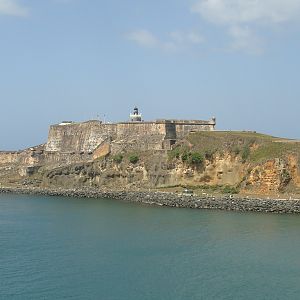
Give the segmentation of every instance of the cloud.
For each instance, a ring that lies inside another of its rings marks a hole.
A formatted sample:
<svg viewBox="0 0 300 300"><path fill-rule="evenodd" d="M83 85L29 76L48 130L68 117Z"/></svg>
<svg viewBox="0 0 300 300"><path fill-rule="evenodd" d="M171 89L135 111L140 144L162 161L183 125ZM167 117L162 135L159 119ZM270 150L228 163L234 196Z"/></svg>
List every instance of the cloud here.
<svg viewBox="0 0 300 300"><path fill-rule="evenodd" d="M196 32L192 31L188 32L180 31L175 31L167 34L165 39L163 40L160 39L150 31L143 29L135 30L125 35L127 39L134 42L140 46L148 48L156 48L168 52L173 52L180 51L194 45L202 44L205 40L203 36Z"/></svg>
<svg viewBox="0 0 300 300"><path fill-rule="evenodd" d="M192 7L192 11L200 14L205 19L211 22L216 23L230 24L251 23L255 22L269 24L282 23L297 19L300 15L300 0L198 0Z"/></svg>
<svg viewBox="0 0 300 300"><path fill-rule="evenodd" d="M74 2L74 0L53 0L53 2L64 4L68 4L69 3Z"/></svg>
<svg viewBox="0 0 300 300"><path fill-rule="evenodd" d="M263 51L263 41L259 36L258 32L262 31L269 30L275 25L282 25L289 22L293 22L299 20L300 14L300 0L197 0L192 7L191 11L200 15L202 19L206 20L208 22L224 28L227 34L231 39L231 48L235 50L240 50L254 54L261 54Z"/></svg>
<svg viewBox="0 0 300 300"><path fill-rule="evenodd" d="M242 51L251 54L259 55L263 53L264 51L263 44L262 40L258 37L256 35L252 30L247 27L242 27L234 26L229 29L229 34L232 38L231 45L231 50L238 51Z"/></svg>
<svg viewBox="0 0 300 300"><path fill-rule="evenodd" d="M161 44L160 43L156 37L149 31L142 29L140 30L138 30L131 32L126 35L127 39L133 41L139 45L144 47L151 48L157 47Z"/></svg>
<svg viewBox="0 0 300 300"><path fill-rule="evenodd" d="M202 44L205 40L205 38L200 34L194 31L187 32L179 31L175 31L170 33L170 36L174 41L175 42L179 44Z"/></svg>
<svg viewBox="0 0 300 300"><path fill-rule="evenodd" d="M21 5L15 0L0 0L0 14L15 16L19 16L24 17L28 15L28 9L25 7Z"/></svg>

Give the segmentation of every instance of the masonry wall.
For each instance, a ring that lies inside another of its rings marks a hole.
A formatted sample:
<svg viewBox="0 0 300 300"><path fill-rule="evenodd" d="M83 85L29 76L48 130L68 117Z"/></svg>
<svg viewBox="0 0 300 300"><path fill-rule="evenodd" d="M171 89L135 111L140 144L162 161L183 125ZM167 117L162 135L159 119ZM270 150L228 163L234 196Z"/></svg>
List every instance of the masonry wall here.
<svg viewBox="0 0 300 300"><path fill-rule="evenodd" d="M17 162L18 156L19 153L17 152L0 152L0 165L2 165L13 164Z"/></svg>
<svg viewBox="0 0 300 300"><path fill-rule="evenodd" d="M60 161L64 154L72 156L62 159L76 161L82 158L87 159L86 155L90 155L105 144L110 144L112 153L123 151L146 150L158 150L169 149L176 139L182 138L190 132L194 131L213 130L215 122L209 121L187 121L165 120L158 120L154 122L129 122L109 124L103 124L99 121L90 121L82 123L77 123L65 125L54 125L50 127L48 141L45 147L48 159ZM60 157L48 155L50 153L60 153Z"/></svg>
<svg viewBox="0 0 300 300"><path fill-rule="evenodd" d="M48 152L74 153L87 152L92 152L103 142L116 136L116 124L102 124L98 121L88 121L90 122L79 123L67 125L54 125L50 127L48 139L45 149Z"/></svg>
<svg viewBox="0 0 300 300"><path fill-rule="evenodd" d="M98 121L89 121L89 122L64 125L54 125L50 127L48 141L45 147L45 152L52 152L67 153L73 155L91 153L93 152L104 143L111 143L113 146L112 150L115 152L122 150L134 149L145 150L151 149L156 150L162 149L163 140L166 138L166 124L160 124L152 122L134 123L103 124Z"/></svg>
<svg viewBox="0 0 300 300"><path fill-rule="evenodd" d="M165 124L159 124L152 122L144 122L140 123L117 123L117 137L113 143L112 152L127 151L142 150L140 151L149 150L161 150L163 147L163 142L165 138L166 134L166 128Z"/></svg>
<svg viewBox="0 0 300 300"><path fill-rule="evenodd" d="M215 126L207 124L203 125L185 124L176 124L176 130L177 136L178 138L182 138L191 132L206 131L213 131Z"/></svg>

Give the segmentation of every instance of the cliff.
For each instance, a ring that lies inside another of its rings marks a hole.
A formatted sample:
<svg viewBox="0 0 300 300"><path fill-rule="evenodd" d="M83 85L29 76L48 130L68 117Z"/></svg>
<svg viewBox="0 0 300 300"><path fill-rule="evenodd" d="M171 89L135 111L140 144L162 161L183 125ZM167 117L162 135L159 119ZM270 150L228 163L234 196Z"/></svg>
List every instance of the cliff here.
<svg viewBox="0 0 300 300"><path fill-rule="evenodd" d="M299 159L300 145L299 141L287 140L250 132L229 132L207 131L190 132L178 139L170 148L158 147L151 147L152 143L162 142L166 135L166 124L157 124L159 130L155 130L145 138L141 139L142 127L138 127L134 135L129 135L125 125L119 127L124 131L117 130L108 138L104 136L99 129L93 129L98 135L83 136L86 143L77 143L83 140L75 138L84 134L85 126L100 126L91 123L82 125L83 130L74 131L72 127L66 128L61 132L55 131L50 133L50 137L47 144L17 152L0 152L0 185L5 186L19 186L56 187L70 188L75 187L89 187L132 190L137 189L160 189L170 191L180 191L184 186L194 189L196 193L233 193L271 195L282 193L300 193ZM62 141L61 137L68 129L70 138L68 143L56 143L52 141Z"/></svg>

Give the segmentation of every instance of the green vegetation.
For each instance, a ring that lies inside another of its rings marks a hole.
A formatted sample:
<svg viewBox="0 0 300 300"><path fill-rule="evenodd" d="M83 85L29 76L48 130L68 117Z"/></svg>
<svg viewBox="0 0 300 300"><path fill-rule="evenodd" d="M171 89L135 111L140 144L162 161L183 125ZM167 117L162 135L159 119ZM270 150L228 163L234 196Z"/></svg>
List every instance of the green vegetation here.
<svg viewBox="0 0 300 300"><path fill-rule="evenodd" d="M120 164L121 163L123 159L123 155L122 154L118 154L113 157L113 161L118 164Z"/></svg>
<svg viewBox="0 0 300 300"><path fill-rule="evenodd" d="M170 159L175 159L173 158L179 159L181 154L180 148L178 147L175 148L168 153Z"/></svg>
<svg viewBox="0 0 300 300"><path fill-rule="evenodd" d="M227 186L229 185L222 187L221 192L225 194L238 194L239 192L238 188L231 186Z"/></svg>
<svg viewBox="0 0 300 300"><path fill-rule="evenodd" d="M220 155L227 152L232 153L236 156L240 156L243 162L256 163L260 163L270 159L286 157L286 154L291 153L300 155L300 143L296 141L285 139L275 137L254 132L249 132L214 131L210 132L198 132L192 133L187 137L187 141L190 146L189 151L201 153L206 159L211 160L216 152ZM182 145L178 146L182 149L186 148L187 146Z"/></svg>
<svg viewBox="0 0 300 300"><path fill-rule="evenodd" d="M241 155L243 163L244 162L246 162L250 154L250 146L248 145L244 145L244 147L243 147Z"/></svg>
<svg viewBox="0 0 300 300"><path fill-rule="evenodd" d="M254 151L251 154L249 158L252 163L259 163L269 159L280 158L284 157L285 155L289 153L300 154L300 143L295 142L273 141L275 142L270 142L262 144Z"/></svg>
<svg viewBox="0 0 300 300"><path fill-rule="evenodd" d="M170 151L169 154L169 158L172 159L181 159L182 162L187 164L192 165L198 166L202 164L204 160L204 155L203 157L202 153L198 152L189 151L183 147L176 147L176 148Z"/></svg>
<svg viewBox="0 0 300 300"><path fill-rule="evenodd" d="M216 151L216 149L206 149L204 155L207 160L212 160L214 155Z"/></svg>
<svg viewBox="0 0 300 300"><path fill-rule="evenodd" d="M195 165L199 165L203 163L204 159L202 154L198 152L193 152L192 154L191 152L190 158L190 162Z"/></svg>
<svg viewBox="0 0 300 300"><path fill-rule="evenodd" d="M204 131L200 132L191 133L187 138L188 142L192 144L195 149L195 151L199 151L203 153L207 152L211 152L230 149L232 153L233 152L240 152L244 145L249 145L247 146L257 143L265 142L274 140L275 138L271 136L260 134L253 132L241 132L221 131L223 132L215 131Z"/></svg>
<svg viewBox="0 0 300 300"><path fill-rule="evenodd" d="M135 154L131 154L129 157L129 159L130 163L135 164L139 161L139 156Z"/></svg>
<svg viewBox="0 0 300 300"><path fill-rule="evenodd" d="M204 185L202 186L198 186L197 189L199 189L206 190L209 194L209 192L214 193L231 194L237 194L239 193L239 189L237 187L226 185L225 186L221 185L214 185L212 186L208 185Z"/></svg>
<svg viewBox="0 0 300 300"><path fill-rule="evenodd" d="M241 150L238 146L236 146L233 148L233 152L236 156L240 154Z"/></svg>
<svg viewBox="0 0 300 300"><path fill-rule="evenodd" d="M179 159L183 162L189 165L201 165L205 159L212 161L216 153L221 157L228 152L235 156L239 156L242 162L245 163L255 164L262 163L268 160L278 158L284 158L288 153L298 155L299 159L299 168L300 166L300 142L292 140L283 139L253 132L236 132L224 131L220 132L216 131L208 132L203 131L192 133L187 137L185 142L183 142L170 151L169 152L169 157L172 161L174 159Z"/></svg>
<svg viewBox="0 0 300 300"><path fill-rule="evenodd" d="M190 156L190 152L184 151L181 156L182 163L183 162L187 162L188 161Z"/></svg>

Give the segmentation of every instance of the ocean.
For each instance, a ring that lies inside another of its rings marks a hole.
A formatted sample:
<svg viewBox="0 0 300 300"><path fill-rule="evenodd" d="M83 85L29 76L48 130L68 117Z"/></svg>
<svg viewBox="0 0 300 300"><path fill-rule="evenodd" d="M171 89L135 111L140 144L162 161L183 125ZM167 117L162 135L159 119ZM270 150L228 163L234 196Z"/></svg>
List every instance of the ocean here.
<svg viewBox="0 0 300 300"><path fill-rule="evenodd" d="M0 299L73 299L134 300L153 299L157 300L202 299L300 299L300 215L284 215L157 207L102 199L90 199L2 194L0 198Z"/></svg>

